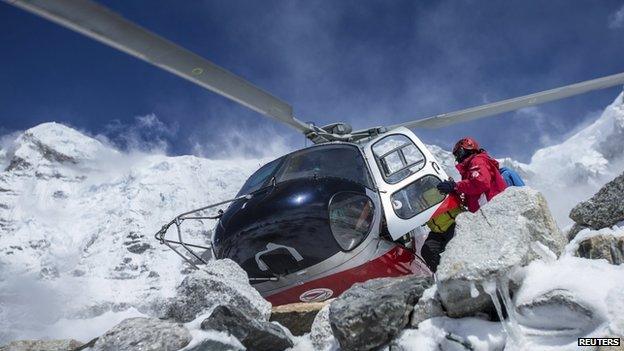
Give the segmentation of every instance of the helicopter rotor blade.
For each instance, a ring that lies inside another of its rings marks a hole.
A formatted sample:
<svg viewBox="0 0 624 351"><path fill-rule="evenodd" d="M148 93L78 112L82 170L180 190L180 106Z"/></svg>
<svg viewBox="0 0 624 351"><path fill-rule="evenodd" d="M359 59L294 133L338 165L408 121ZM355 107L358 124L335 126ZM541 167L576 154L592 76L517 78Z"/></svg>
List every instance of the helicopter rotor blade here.
<svg viewBox="0 0 624 351"><path fill-rule="evenodd" d="M590 91L602 89L622 84L624 84L624 73L621 73L565 86L523 96L500 101L453 112L441 114L421 119L401 123L387 127L389 129L400 127L415 128L438 128L500 114L515 110L561 99L585 93Z"/></svg>
<svg viewBox="0 0 624 351"><path fill-rule="evenodd" d="M312 131L308 125L294 118L292 107L288 104L240 77L186 49L179 46L139 26L101 5L89 0L2 0L10 4L40 16L154 65L247 107L255 111L287 124L305 133Z"/></svg>

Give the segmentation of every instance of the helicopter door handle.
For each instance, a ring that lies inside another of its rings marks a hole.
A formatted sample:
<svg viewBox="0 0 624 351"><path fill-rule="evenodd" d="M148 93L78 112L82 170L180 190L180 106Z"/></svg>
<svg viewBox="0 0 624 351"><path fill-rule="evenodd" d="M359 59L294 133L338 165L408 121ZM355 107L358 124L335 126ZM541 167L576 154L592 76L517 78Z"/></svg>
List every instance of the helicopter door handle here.
<svg viewBox="0 0 624 351"><path fill-rule="evenodd" d="M265 271L269 270L269 269L265 262L260 258L265 254L280 249L286 249L294 259L298 262L302 261L303 259L302 255L298 252L295 248L287 246L272 243L268 243L265 250L258 252L255 256L255 260L258 266L261 271Z"/></svg>
<svg viewBox="0 0 624 351"><path fill-rule="evenodd" d="M440 174L440 167L436 162L432 161L431 163L433 168L434 169L436 173Z"/></svg>

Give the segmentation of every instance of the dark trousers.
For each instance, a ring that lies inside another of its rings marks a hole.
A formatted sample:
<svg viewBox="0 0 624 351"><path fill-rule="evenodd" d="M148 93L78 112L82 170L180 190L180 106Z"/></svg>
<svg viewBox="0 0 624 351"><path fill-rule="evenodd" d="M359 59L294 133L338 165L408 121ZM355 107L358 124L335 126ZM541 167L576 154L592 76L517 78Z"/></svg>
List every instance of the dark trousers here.
<svg viewBox="0 0 624 351"><path fill-rule="evenodd" d="M430 232L422 247L421 251L421 255L432 272L436 271L440 261L440 254L444 251L447 244L454 236L455 224L453 224L443 233L438 233Z"/></svg>

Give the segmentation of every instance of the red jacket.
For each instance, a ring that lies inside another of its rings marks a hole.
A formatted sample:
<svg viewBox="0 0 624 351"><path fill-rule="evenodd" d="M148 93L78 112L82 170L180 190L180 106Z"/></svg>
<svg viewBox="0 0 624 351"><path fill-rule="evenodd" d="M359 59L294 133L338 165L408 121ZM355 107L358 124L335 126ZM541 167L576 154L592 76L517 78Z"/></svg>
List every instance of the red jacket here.
<svg viewBox="0 0 624 351"><path fill-rule="evenodd" d="M456 166L462 178L457 184L456 191L464 196L464 203L470 212L475 212L485 203L501 192L507 187L506 183L499 172L499 166L498 162L489 156L484 150L483 152L472 155Z"/></svg>

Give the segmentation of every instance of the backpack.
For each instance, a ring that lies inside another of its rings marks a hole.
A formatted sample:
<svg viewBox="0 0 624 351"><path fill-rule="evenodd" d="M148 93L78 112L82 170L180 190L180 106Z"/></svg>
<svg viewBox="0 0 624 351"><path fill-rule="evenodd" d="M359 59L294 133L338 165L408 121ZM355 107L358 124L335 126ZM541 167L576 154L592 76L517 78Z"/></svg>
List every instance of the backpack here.
<svg viewBox="0 0 624 351"><path fill-rule="evenodd" d="M524 182L518 173L514 170L510 168L505 167L501 167L499 170L500 174L507 184L507 186L525 186Z"/></svg>

